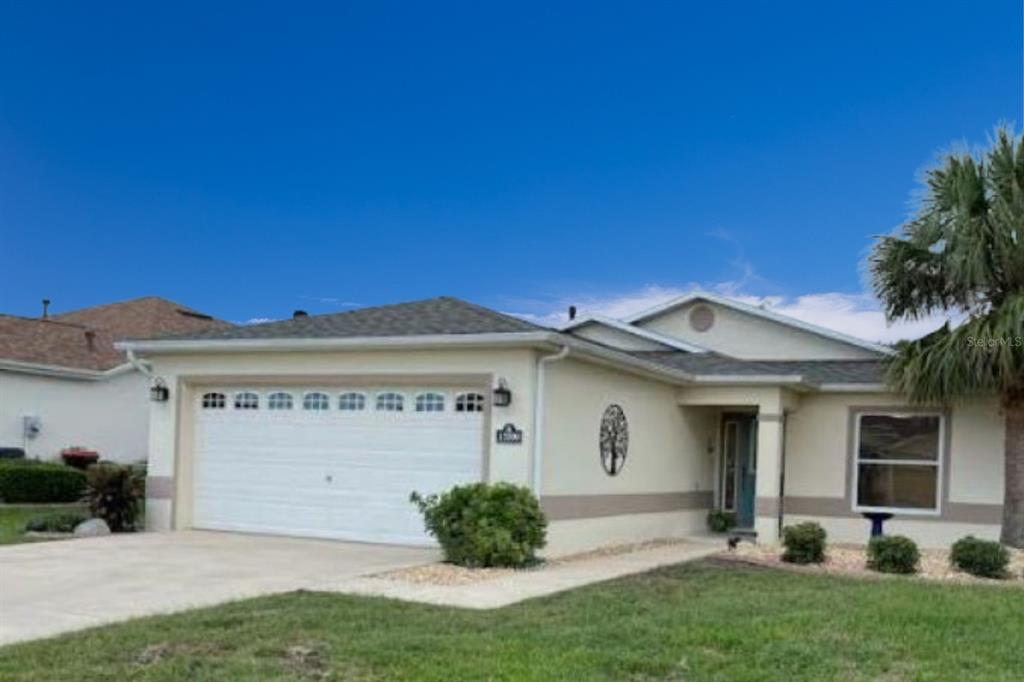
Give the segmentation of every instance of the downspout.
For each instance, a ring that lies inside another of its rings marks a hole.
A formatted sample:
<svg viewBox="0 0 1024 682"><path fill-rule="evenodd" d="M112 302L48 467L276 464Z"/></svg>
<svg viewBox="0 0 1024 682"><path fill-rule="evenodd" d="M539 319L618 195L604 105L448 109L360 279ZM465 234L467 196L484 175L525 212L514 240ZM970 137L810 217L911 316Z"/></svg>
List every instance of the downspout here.
<svg viewBox="0 0 1024 682"><path fill-rule="evenodd" d="M126 351L127 358L132 366L148 378L152 378L153 374L150 368L142 361L137 358L134 352L130 347Z"/></svg>
<svg viewBox="0 0 1024 682"><path fill-rule="evenodd" d="M534 431L532 453L532 488L539 501L541 495L543 452L545 390L545 366L549 363L560 361L569 355L570 349L568 345L563 345L561 349L556 353L544 356L538 359L536 367L534 410Z"/></svg>

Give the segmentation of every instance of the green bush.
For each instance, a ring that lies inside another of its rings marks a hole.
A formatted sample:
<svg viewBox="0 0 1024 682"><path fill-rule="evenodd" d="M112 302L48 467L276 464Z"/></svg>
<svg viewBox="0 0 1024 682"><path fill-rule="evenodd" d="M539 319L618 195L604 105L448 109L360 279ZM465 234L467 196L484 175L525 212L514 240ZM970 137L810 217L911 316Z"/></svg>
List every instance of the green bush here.
<svg viewBox="0 0 1024 682"><path fill-rule="evenodd" d="M89 518L85 514L72 512L61 513L38 516L31 519L25 524L25 532L47 532L68 533L72 532L77 525Z"/></svg>
<svg viewBox="0 0 1024 682"><path fill-rule="evenodd" d="M882 573L903 574L909 574L916 573L920 556L917 546L911 539L903 536L893 535L895 536L879 536L871 539L868 546L868 568Z"/></svg>
<svg viewBox="0 0 1024 682"><path fill-rule="evenodd" d="M439 495L424 496L414 492L409 499L419 507L424 517L426 530L437 539L448 562L469 567L489 567L494 566L521 567L536 562L535 551L545 546L547 521L536 498L529 489L506 483L489 484L478 483L454 487Z"/></svg>
<svg viewBox="0 0 1024 682"><path fill-rule="evenodd" d="M100 462L90 467L86 474L87 480L89 506L93 516L104 520L112 532L122 532L134 530L144 492L144 479L135 467L109 462Z"/></svg>
<svg viewBox="0 0 1024 682"><path fill-rule="evenodd" d="M708 527L712 532L721 533L726 532L735 527L737 518L735 513L721 510L713 510L708 514L707 521Z"/></svg>
<svg viewBox="0 0 1024 682"><path fill-rule="evenodd" d="M51 503L74 502L81 500L85 490L85 474L81 471L61 464L40 462L35 460L0 460L0 501L12 504L19 503Z"/></svg>
<svg viewBox="0 0 1024 682"><path fill-rule="evenodd" d="M952 565L958 569L976 576L991 578L1003 578L1007 576L1010 557L1007 549L998 542L979 539L973 536L966 536L952 545L950 558Z"/></svg>
<svg viewBox="0 0 1024 682"><path fill-rule="evenodd" d="M783 543L785 550L782 556L782 560L791 563L802 564L819 563L823 562L827 535L824 529L818 524L814 522L805 522L792 526L788 526L783 529Z"/></svg>

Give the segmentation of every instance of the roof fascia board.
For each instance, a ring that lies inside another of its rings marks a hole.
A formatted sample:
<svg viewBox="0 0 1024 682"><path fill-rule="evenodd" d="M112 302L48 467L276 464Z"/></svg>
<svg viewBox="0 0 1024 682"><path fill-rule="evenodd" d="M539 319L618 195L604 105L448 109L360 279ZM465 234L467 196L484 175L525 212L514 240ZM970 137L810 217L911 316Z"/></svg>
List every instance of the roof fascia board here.
<svg viewBox="0 0 1024 682"><path fill-rule="evenodd" d="M885 384L877 383L833 383L824 383L819 385L819 391L824 392L849 393L895 393L892 389Z"/></svg>
<svg viewBox="0 0 1024 682"><path fill-rule="evenodd" d="M562 332L570 332L574 329L581 327L587 324L596 324L603 325L634 336L659 343L675 349L697 354L709 353L709 349L655 332L645 330L623 321L599 315L591 315L562 327Z"/></svg>
<svg viewBox="0 0 1024 682"><path fill-rule="evenodd" d="M509 346L549 342L556 336L556 332L536 332L468 334L328 338L221 339L197 339L127 340L115 343L115 348L148 354L167 354L213 352L255 352L335 350L462 346Z"/></svg>
<svg viewBox="0 0 1024 682"><path fill-rule="evenodd" d="M625 322L632 324L642 321L697 300L702 300L710 302L787 326L830 339L886 355L893 355L894 349L877 344L787 316L711 293L703 292L694 292L676 298L625 318Z"/></svg>
<svg viewBox="0 0 1024 682"><path fill-rule="evenodd" d="M799 387L814 391L819 388L801 375L702 375L673 369L634 357L626 353L568 334L552 331L490 334L413 336L407 337L365 337L338 339L244 339L124 341L114 344L117 348L150 355L213 352L261 352L420 348L427 347L463 347L480 346L503 347L530 345L553 346L568 345L574 350L573 357L582 357L669 383L689 385L777 385Z"/></svg>

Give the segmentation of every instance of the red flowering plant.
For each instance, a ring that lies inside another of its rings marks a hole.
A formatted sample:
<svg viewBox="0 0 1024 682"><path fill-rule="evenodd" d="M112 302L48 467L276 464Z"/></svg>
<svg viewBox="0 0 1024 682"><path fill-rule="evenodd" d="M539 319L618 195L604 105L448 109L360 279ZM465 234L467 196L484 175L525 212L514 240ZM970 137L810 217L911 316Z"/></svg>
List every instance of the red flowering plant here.
<svg viewBox="0 0 1024 682"><path fill-rule="evenodd" d="M77 469L84 470L99 460L100 456L98 452L79 446L71 446L61 451L61 458L66 465L73 467Z"/></svg>

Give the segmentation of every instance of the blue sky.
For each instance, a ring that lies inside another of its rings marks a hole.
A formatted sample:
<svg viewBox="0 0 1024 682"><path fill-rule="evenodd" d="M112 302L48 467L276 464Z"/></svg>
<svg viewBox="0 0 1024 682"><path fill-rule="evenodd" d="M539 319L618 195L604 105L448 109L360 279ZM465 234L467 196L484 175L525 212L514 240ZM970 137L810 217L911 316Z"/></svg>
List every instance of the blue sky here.
<svg viewBox="0 0 1024 682"><path fill-rule="evenodd" d="M636 308L697 285L770 302L784 310L870 337L871 300L864 296L863 261L873 235L889 232L907 216L920 170L957 139L982 144L997 121L1022 122L1022 15L1019 2L706 3L220 3L0 3L0 312L35 315L44 296L63 310L154 293L230 320L284 317L297 307L316 313L445 294L544 319L573 301L604 313ZM830 319L844 305L853 317Z"/></svg>

